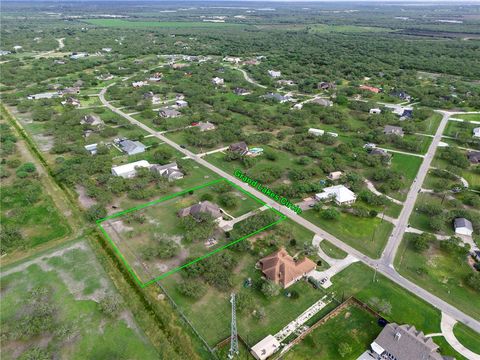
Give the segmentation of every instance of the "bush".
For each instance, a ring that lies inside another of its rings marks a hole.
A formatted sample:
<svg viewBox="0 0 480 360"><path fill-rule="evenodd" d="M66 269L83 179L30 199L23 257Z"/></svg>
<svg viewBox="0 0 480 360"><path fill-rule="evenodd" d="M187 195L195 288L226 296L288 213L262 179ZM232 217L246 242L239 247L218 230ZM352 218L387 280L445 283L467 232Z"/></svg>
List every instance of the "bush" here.
<svg viewBox="0 0 480 360"><path fill-rule="evenodd" d="M106 217L107 213L106 209L101 205L97 204L92 206L85 212L86 219L90 221L95 221L102 218Z"/></svg>
<svg viewBox="0 0 480 360"><path fill-rule="evenodd" d="M280 293L280 286L273 282L274 281L267 280L262 284L261 291L266 297L274 297L279 295Z"/></svg>
<svg viewBox="0 0 480 360"><path fill-rule="evenodd" d="M98 304L99 310L103 313L107 315L107 316L114 317L118 314L122 307L122 302L120 297L116 295L106 295Z"/></svg>
<svg viewBox="0 0 480 360"><path fill-rule="evenodd" d="M178 283L177 286L177 290L183 295L191 298L198 299L204 296L207 290L207 288L203 282L196 280L191 279L189 280L184 280Z"/></svg>

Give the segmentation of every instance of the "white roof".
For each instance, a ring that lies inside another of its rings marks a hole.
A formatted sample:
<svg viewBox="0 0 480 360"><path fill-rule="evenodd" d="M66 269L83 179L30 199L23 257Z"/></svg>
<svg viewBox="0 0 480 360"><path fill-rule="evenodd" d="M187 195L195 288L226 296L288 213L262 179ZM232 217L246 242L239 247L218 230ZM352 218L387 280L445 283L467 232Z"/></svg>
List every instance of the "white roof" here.
<svg viewBox="0 0 480 360"><path fill-rule="evenodd" d="M324 188L322 193L316 194L316 199L324 199L333 198L339 203L354 201L356 199L356 195L350 190L343 185L337 185L325 188Z"/></svg>
<svg viewBox="0 0 480 360"><path fill-rule="evenodd" d="M478 128L474 128L473 131L474 136L479 137L480 137L480 127L476 127Z"/></svg>
<svg viewBox="0 0 480 360"><path fill-rule="evenodd" d="M136 166L137 167L150 167L150 163L148 161L144 160L139 160L141 161L138 161L122 165L114 167L112 167L112 171L114 171L117 175L131 173L129 172L135 171Z"/></svg>
<svg viewBox="0 0 480 360"><path fill-rule="evenodd" d="M269 335L266 337L258 343L251 348L251 351L257 359L262 360L266 359L268 357L277 351L280 347L280 342L274 337L275 336Z"/></svg>
<svg viewBox="0 0 480 360"><path fill-rule="evenodd" d="M308 131L308 133L317 134L324 134L325 131L320 129L312 128L311 127Z"/></svg>
<svg viewBox="0 0 480 360"><path fill-rule="evenodd" d="M375 342L372 342L371 345L372 350L376 353L380 355L385 351L382 347Z"/></svg>

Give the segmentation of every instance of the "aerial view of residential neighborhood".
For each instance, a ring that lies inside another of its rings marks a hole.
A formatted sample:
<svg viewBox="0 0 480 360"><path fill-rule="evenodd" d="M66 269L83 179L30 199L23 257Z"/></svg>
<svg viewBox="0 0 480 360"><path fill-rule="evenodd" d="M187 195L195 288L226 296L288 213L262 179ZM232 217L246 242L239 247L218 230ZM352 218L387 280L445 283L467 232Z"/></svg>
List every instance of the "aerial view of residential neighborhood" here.
<svg viewBox="0 0 480 360"><path fill-rule="evenodd" d="M1 0L0 7L0 354L1 360L233 360L480 360L480 0L298 0L294 1L220 0Z"/></svg>

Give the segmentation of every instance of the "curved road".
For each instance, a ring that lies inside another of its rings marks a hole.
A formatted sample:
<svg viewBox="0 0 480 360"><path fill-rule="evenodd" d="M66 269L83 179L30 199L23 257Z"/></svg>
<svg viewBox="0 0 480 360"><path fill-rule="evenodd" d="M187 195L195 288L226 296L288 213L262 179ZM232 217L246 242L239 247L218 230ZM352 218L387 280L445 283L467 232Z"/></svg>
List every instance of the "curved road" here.
<svg viewBox="0 0 480 360"><path fill-rule="evenodd" d="M105 98L105 93L114 83L101 90L99 97L102 103L109 109L166 143L193 160L251 193L292 220L310 230L319 236L331 242L336 246L350 254L396 283L432 305L436 308L480 333L480 322L441 299L398 274L392 264L395 254L407 225L408 219L413 208L418 190L410 191L404 209L408 205L407 210L402 210L401 215L402 219L394 229L395 236L391 237L381 259L375 260L346 244L327 232L303 218L291 210L279 204L270 198L231 175L211 164L199 156L184 148L161 134L113 106ZM422 165L416 180L412 186L419 189L425 177L442 133L448 121L450 113L444 112L444 116Z"/></svg>

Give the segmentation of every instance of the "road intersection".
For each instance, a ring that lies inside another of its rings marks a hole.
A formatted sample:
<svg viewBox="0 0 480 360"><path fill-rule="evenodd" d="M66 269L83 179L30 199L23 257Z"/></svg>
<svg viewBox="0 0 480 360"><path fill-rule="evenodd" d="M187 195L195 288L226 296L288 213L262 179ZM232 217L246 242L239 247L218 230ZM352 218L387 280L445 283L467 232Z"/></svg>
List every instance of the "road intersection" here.
<svg viewBox="0 0 480 360"><path fill-rule="evenodd" d="M480 333L480 322L459 310L452 305L434 295L400 275L394 268L393 263L396 252L408 225L408 221L416 201L420 189L428 171L445 128L451 115L460 114L457 112L437 111L443 114L442 119L427 153L424 157L422 164L409 192L402 211L380 259L372 259L328 233L314 224L303 218L291 210L281 205L252 187L208 162L200 156L183 147L166 137L160 132L156 131L110 104L105 98L105 94L110 86L116 85L113 83L101 90L99 97L103 105L142 129L184 154L186 158L189 158L219 175L229 180L257 197L273 208L287 216L293 221L308 229L318 236L329 241L344 251L358 259L396 283L422 299L449 316Z"/></svg>

